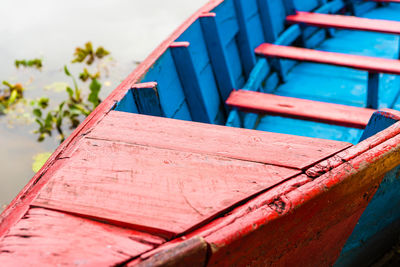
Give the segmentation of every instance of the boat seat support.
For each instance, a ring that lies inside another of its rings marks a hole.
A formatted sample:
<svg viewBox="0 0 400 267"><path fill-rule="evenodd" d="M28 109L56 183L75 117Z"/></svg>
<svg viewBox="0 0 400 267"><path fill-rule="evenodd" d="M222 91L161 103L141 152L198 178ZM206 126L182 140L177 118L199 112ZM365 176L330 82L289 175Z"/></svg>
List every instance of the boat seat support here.
<svg viewBox="0 0 400 267"><path fill-rule="evenodd" d="M135 84L132 89L133 98L137 108L140 114L149 115L154 116L165 117L164 113L161 107L157 87L157 82L149 82L145 83Z"/></svg>

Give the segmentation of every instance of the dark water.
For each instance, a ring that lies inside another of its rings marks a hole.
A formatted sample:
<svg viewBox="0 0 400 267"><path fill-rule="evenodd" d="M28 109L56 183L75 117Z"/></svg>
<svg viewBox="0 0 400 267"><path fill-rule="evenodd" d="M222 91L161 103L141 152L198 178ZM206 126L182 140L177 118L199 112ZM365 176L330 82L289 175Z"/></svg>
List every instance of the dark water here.
<svg viewBox="0 0 400 267"><path fill-rule="evenodd" d="M64 64L70 62L75 47L83 45L86 41L91 41L95 46L100 45L111 51L115 64L106 82L110 84L103 89L103 98L113 90L135 67L135 61L141 61L182 22L208 0L145 0L67 0L60 1L48 0L1 0L0 23L0 81L5 80L13 82L27 81L30 77L34 77L34 82L27 87L26 97L33 99L39 96L46 95L56 99L62 97L62 93L55 93L43 90L44 86L57 82L64 81L68 82L61 70ZM41 152L52 151L57 147L59 141L53 139L42 143L36 143L36 137L31 132L36 126L25 124L16 120L11 116L2 116L0 120L0 210L13 199L34 174L31 168L33 155ZM15 59L27 59L41 57L45 60L42 72L21 70L17 71L13 65Z"/></svg>

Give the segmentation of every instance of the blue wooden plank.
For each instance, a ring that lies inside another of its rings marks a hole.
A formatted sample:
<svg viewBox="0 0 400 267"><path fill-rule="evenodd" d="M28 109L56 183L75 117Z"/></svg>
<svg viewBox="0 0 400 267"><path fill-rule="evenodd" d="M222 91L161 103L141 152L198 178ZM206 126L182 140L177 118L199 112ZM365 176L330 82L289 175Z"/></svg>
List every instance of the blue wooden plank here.
<svg viewBox="0 0 400 267"><path fill-rule="evenodd" d="M378 111L374 113L369 122L363 133L362 137L361 137L359 142L361 142L366 139L378 133L394 124L399 121L399 117L389 111Z"/></svg>
<svg viewBox="0 0 400 267"><path fill-rule="evenodd" d="M157 83L153 82L148 82L150 83L135 84L131 91L138 110L140 114L163 117L165 116L161 106L158 94Z"/></svg>
<svg viewBox="0 0 400 267"><path fill-rule="evenodd" d="M287 30L282 33L274 43L278 45L290 45L296 41L301 35L301 28L297 25L291 25ZM296 61L283 59L277 60L279 59L270 60L272 64L279 73L283 81L287 81L287 75L289 71L293 68L296 63Z"/></svg>
<svg viewBox="0 0 400 267"><path fill-rule="evenodd" d="M277 73L275 72L274 72L270 74L265 81L260 91L266 93L274 93L280 82L280 79Z"/></svg>
<svg viewBox="0 0 400 267"><path fill-rule="evenodd" d="M118 102L115 108L115 110L124 112L133 113L139 113L135 102L133 97L132 90L131 88L130 90L128 90L124 97Z"/></svg>
<svg viewBox="0 0 400 267"><path fill-rule="evenodd" d="M253 0L245 0L247 1L239 0L234 0L238 20L239 30L237 39L244 70L245 75L246 79L249 75L256 62L256 58L253 45L251 43L252 35L256 36L260 36L260 33L256 32L252 32L252 28L249 27L247 19L247 15L258 14L257 3Z"/></svg>
<svg viewBox="0 0 400 267"><path fill-rule="evenodd" d="M287 14L286 12L287 8L284 5L283 1L269 0L258 0L258 5L261 11L260 16L261 20L264 30L266 41L270 43L274 43L285 29L285 23Z"/></svg>
<svg viewBox="0 0 400 267"><path fill-rule="evenodd" d="M200 20L202 27L211 61L218 84L219 91L222 98L224 102L229 96L231 92L235 87L235 82L232 74L229 67L228 62L227 55L222 43L220 31L216 22L215 13L210 13L204 14L200 17ZM226 110L229 109L225 106Z"/></svg>
<svg viewBox="0 0 400 267"><path fill-rule="evenodd" d="M316 122L299 120L274 116L260 116L255 128L257 130L279 133L325 139L348 142L353 144L357 144L362 134L362 130L357 129L325 124Z"/></svg>
<svg viewBox="0 0 400 267"><path fill-rule="evenodd" d="M237 110L235 109L230 112L230 113L226 123L226 126L240 128L244 127L242 125L242 120L240 116L240 112Z"/></svg>
<svg viewBox="0 0 400 267"><path fill-rule="evenodd" d="M353 8L355 16L361 16L367 12L370 11L375 8L377 4L373 2L360 2L359 4L355 4Z"/></svg>
<svg viewBox="0 0 400 267"><path fill-rule="evenodd" d="M262 87L262 84L265 80L267 76L270 72L270 68L268 63L267 60L261 59L260 59L255 67L251 73L250 77L247 82L243 89L243 90L256 91L260 91ZM258 114L248 113L244 113L242 117L242 124L244 128L250 129L254 129L257 122L259 116Z"/></svg>
<svg viewBox="0 0 400 267"><path fill-rule="evenodd" d="M366 100L367 105L366 106L367 108L378 109L379 97L379 88L380 74L378 73L369 73L368 76L367 102Z"/></svg>
<svg viewBox="0 0 400 267"><path fill-rule="evenodd" d="M316 9L321 6L321 2L318 0L306 0L308 1L300 0L284 0L290 3L288 4L290 5L294 5L295 9L298 11L312 11Z"/></svg>
<svg viewBox="0 0 400 267"><path fill-rule="evenodd" d="M186 42L173 43L170 48L172 53L181 82L183 86L184 92L188 103L191 116L194 121L208 123L212 123L213 119L207 111L205 104L205 99L202 94L198 76L195 70L194 63L188 48L190 44Z"/></svg>
<svg viewBox="0 0 400 267"><path fill-rule="evenodd" d="M166 117L191 121L192 119L190 114L188 105L186 101L182 86L174 63L170 49L168 49L156 62L149 70L146 75L141 82L157 82L158 93L162 108L164 112Z"/></svg>
<svg viewBox="0 0 400 267"><path fill-rule="evenodd" d="M228 1L224 1L213 10L211 12L216 14L216 20L221 34L221 38L224 46L231 42L232 39L236 38L239 31L239 27L234 4L233 0Z"/></svg>
<svg viewBox="0 0 400 267"><path fill-rule="evenodd" d="M244 84L246 80L244 74L245 73L238 42L239 26L235 7L233 1L223 1L219 6L215 8L212 12L216 13L216 22L221 35L221 39L226 53L228 65L234 81L234 88L241 88Z"/></svg>
<svg viewBox="0 0 400 267"><path fill-rule="evenodd" d="M194 74L196 78L204 105L211 123L214 124L224 124L226 119L223 97L219 92L215 72L213 68L212 62L209 55L207 46L200 20L196 20L175 42L187 42L190 44L187 48L190 58L193 63Z"/></svg>

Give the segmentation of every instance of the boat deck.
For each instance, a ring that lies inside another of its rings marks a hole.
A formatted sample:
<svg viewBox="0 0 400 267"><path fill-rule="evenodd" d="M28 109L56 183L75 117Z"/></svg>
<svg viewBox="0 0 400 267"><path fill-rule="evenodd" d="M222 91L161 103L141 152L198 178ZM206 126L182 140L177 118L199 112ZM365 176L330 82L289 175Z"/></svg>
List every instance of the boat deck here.
<svg viewBox="0 0 400 267"><path fill-rule="evenodd" d="M0 262L11 265L15 263L29 265L30 261L42 265L80 263L113 265L134 259L170 240L183 237L208 224L213 219L228 212L259 195L270 191L278 185L304 177L304 171L323 160L351 147L349 143L240 129L167 119L112 111L90 132L71 149L64 152L36 198L27 214L20 220L0 242Z"/></svg>

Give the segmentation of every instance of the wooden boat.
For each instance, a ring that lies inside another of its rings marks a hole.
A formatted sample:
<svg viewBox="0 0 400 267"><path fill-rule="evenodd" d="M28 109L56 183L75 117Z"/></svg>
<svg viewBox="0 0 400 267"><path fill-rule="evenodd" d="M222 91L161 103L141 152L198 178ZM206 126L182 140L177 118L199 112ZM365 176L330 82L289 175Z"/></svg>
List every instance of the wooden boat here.
<svg viewBox="0 0 400 267"><path fill-rule="evenodd" d="M84 122L57 150L0 217L0 266L86 265L91 266L329 266L369 265L394 243L400 233L400 167L400 133L399 110L400 68L399 56L400 10L399 1L253 0L213 0L200 9L150 55Z"/></svg>

